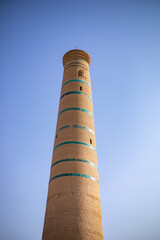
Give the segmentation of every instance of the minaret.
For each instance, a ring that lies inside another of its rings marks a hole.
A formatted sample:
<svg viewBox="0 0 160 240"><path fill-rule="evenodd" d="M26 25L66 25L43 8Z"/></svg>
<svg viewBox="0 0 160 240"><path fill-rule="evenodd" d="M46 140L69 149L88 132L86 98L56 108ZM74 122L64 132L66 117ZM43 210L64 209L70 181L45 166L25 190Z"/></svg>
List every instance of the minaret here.
<svg viewBox="0 0 160 240"><path fill-rule="evenodd" d="M53 153L50 176L48 194L42 240L101 240L103 239L99 182L97 160L93 108L92 95L89 69L90 65L90 57L86 52L76 49L68 52L64 55L63 60L64 71L61 92L57 124Z"/></svg>

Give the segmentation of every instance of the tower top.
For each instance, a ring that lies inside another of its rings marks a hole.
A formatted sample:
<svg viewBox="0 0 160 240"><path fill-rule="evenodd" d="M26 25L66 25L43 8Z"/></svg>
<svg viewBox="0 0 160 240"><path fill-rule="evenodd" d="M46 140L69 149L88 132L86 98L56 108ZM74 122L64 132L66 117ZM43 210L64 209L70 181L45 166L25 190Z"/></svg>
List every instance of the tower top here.
<svg viewBox="0 0 160 240"><path fill-rule="evenodd" d="M63 66L65 66L66 62L70 60L74 59L78 58L76 59L81 59L87 62L89 65L90 66L91 59L90 55L86 52L82 50L76 49L72 49L74 50L71 50L66 53L65 54L63 57Z"/></svg>

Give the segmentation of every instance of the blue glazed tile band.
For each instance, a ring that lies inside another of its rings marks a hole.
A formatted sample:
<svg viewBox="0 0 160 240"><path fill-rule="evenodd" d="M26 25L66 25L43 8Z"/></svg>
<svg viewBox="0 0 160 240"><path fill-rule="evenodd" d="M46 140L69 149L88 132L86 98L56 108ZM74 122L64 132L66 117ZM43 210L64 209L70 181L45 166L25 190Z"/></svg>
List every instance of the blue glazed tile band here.
<svg viewBox="0 0 160 240"><path fill-rule="evenodd" d="M90 87L91 89L91 85L85 81L78 79L73 79L66 81L62 86L62 87L68 83L71 82L80 82L84 83Z"/></svg>
<svg viewBox="0 0 160 240"><path fill-rule="evenodd" d="M89 68L83 64L75 62L73 63L71 63L67 65L64 69L65 70L71 67L73 67L77 66L86 70L89 71Z"/></svg>
<svg viewBox="0 0 160 240"><path fill-rule="evenodd" d="M59 147L63 145L72 144L77 144L86 146L92 148L95 152L96 150L93 146L83 142L73 141L66 141L68 142L63 142L55 146L53 150L54 150Z"/></svg>
<svg viewBox="0 0 160 240"><path fill-rule="evenodd" d="M88 175L76 173L65 173L63 174L57 175L51 178L49 182L49 183L53 180L57 178L69 176L73 176L84 177L92 180L98 183L99 185L99 181L96 179Z"/></svg>
<svg viewBox="0 0 160 240"><path fill-rule="evenodd" d="M62 127L57 130L56 133L57 133L62 130L68 128L70 128L70 125L66 125Z"/></svg>
<svg viewBox="0 0 160 240"><path fill-rule="evenodd" d="M94 131L93 131L87 127L86 127L79 125L73 125L73 128L79 128L84 129L89 131L95 135Z"/></svg>
<svg viewBox="0 0 160 240"><path fill-rule="evenodd" d="M97 164L96 166L94 163L93 163L89 161L81 159L77 159L74 158L70 159L64 159L57 161L56 162L52 164L51 168L56 165L60 163L67 162L81 162L89 164L96 168L98 170Z"/></svg>
<svg viewBox="0 0 160 240"><path fill-rule="evenodd" d="M68 128L73 128L71 127L75 128L78 128L90 131L91 133L95 135L94 131L93 131L90 129L86 127L79 125L66 125L62 127L57 130L56 133L57 133L62 130Z"/></svg>
<svg viewBox="0 0 160 240"><path fill-rule="evenodd" d="M72 110L77 110L85 112L89 114L93 117L93 114L87 110L80 108L74 107L76 108L68 108L64 109L60 112L59 112L58 116L64 112Z"/></svg>
<svg viewBox="0 0 160 240"><path fill-rule="evenodd" d="M82 59L78 58L72 58L74 59L69 59L67 62L75 60L79 60L84 62L88 64L88 62Z"/></svg>
<svg viewBox="0 0 160 240"><path fill-rule="evenodd" d="M84 64L80 62L74 62L76 61L69 63L63 68L65 69L69 68L71 66L79 66L83 68L84 68L89 71L89 67Z"/></svg>
<svg viewBox="0 0 160 240"><path fill-rule="evenodd" d="M92 101L92 98L87 94L83 92L77 91L72 91L68 92L62 95L60 99L61 99L65 96L72 94L82 94L86 96Z"/></svg>

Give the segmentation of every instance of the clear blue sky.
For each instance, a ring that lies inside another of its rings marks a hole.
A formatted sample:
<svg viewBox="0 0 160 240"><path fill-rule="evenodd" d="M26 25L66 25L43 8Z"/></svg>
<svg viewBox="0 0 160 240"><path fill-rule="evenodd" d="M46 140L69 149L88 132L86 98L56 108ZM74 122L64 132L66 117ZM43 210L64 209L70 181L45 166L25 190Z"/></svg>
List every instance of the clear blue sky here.
<svg viewBox="0 0 160 240"><path fill-rule="evenodd" d="M160 234L160 1L156 0L147 1L97 1L76 1L54 1L6 0L0 2L1 39L1 92L0 99L2 104L1 117L1 166L0 183L1 189L0 240L41 240L47 194L50 169L63 71L62 60L64 53L77 47L86 51L91 55L91 75L99 169L103 224L104 240L160 240Z"/></svg>

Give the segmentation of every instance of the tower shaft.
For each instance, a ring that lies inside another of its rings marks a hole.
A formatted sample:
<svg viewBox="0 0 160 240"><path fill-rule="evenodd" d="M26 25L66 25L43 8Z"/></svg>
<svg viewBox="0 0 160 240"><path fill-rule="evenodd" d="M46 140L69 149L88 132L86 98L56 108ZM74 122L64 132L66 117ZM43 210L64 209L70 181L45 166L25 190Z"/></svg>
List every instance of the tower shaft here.
<svg viewBox="0 0 160 240"><path fill-rule="evenodd" d="M90 56L84 51L75 49L68 52L64 55L63 60L64 71L59 108L55 138L52 161L46 209L42 240L103 240L100 197L96 147L92 96L89 67L90 65Z"/></svg>

